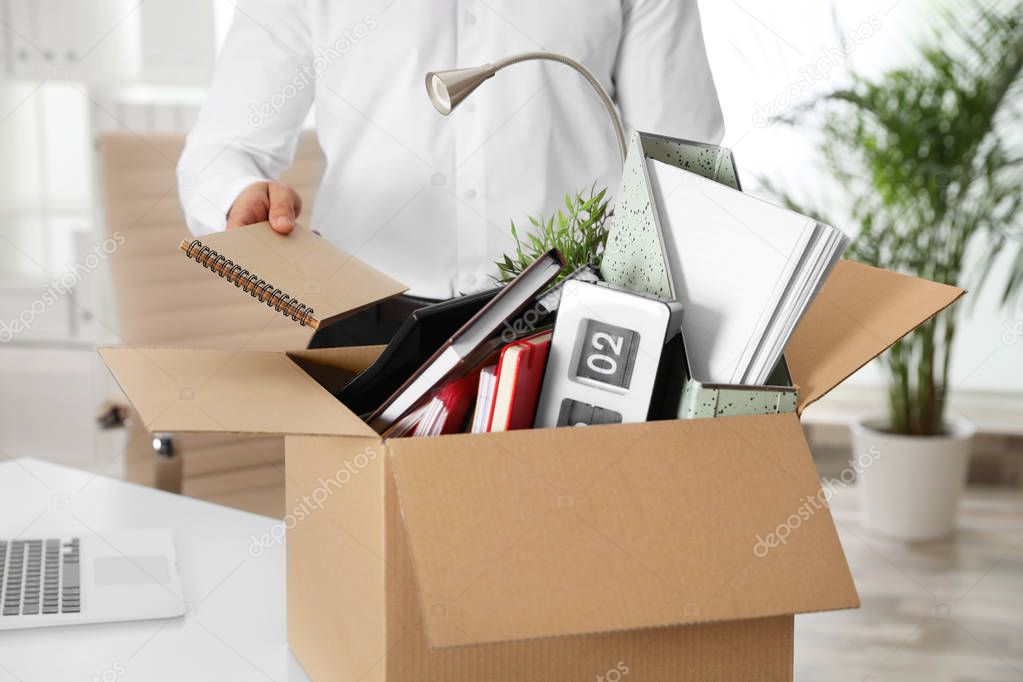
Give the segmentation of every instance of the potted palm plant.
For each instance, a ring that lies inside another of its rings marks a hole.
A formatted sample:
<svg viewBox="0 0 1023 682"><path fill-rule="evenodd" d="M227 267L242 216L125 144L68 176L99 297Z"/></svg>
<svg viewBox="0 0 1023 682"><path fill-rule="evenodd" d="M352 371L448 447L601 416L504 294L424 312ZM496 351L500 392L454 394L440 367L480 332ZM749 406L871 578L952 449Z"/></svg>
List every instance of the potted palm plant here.
<svg viewBox="0 0 1023 682"><path fill-rule="evenodd" d="M784 120L820 125L819 151L826 168L853 197L850 220L832 223L860 227L848 255L862 262L972 289L998 285L1003 306L1017 295L1023 283L1023 244L1018 233L1023 212L1023 157L1020 130L1023 77L1023 2L1017 1L999 12L980 4L965 17L941 12L928 41L921 43L913 64L870 79L854 75L849 86L823 96ZM887 414L855 423L853 430L855 452L873 452L872 464L858 473L866 528L905 540L929 539L952 533L968 463L973 426L946 410L951 353L959 317L969 311L953 308L938 315L894 346L880 359L888 377ZM987 276L997 258L1009 260L1008 276L997 283ZM807 213L822 214L775 187L769 187L793 207Z"/></svg>

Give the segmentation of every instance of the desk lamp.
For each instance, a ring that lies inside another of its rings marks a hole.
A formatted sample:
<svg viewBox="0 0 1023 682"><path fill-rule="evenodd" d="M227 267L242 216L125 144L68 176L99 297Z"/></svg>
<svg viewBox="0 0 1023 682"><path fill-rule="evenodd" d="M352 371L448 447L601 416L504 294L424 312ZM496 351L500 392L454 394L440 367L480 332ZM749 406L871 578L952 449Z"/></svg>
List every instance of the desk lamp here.
<svg viewBox="0 0 1023 682"><path fill-rule="evenodd" d="M611 117L617 138L620 155L623 165L626 157L626 139L622 122L608 93L591 71L575 60L556 53L546 52L529 52L502 59L496 62L476 67L430 72L426 74L426 87L432 103L441 114L448 115L482 83L495 75L497 71L514 64L531 60L547 60L562 63L572 68L583 76L596 92Z"/></svg>

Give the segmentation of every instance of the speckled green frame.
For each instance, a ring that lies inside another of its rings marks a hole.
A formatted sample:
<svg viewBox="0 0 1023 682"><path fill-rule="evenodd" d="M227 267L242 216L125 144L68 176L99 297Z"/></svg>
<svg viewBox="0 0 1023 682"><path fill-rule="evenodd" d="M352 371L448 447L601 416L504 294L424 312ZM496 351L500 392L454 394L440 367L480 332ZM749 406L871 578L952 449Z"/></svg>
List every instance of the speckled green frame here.
<svg viewBox="0 0 1023 682"><path fill-rule="evenodd" d="M693 419L726 416L733 416L795 412L797 408L797 389L792 386L787 367L783 360L768 385L757 387L721 384L705 384L688 376L684 384L677 415L678 419Z"/></svg>
<svg viewBox="0 0 1023 682"><path fill-rule="evenodd" d="M601 274L605 281L626 289L663 298L676 298L673 283L665 256L659 217L654 207L647 168L646 159L651 158L698 174L736 189L741 189L731 150L719 146L667 137L643 132L635 132L631 139L620 186L615 201L614 217L601 263Z"/></svg>
<svg viewBox="0 0 1023 682"><path fill-rule="evenodd" d="M601 264L601 274L605 281L622 288L663 298L677 298L666 257L659 217L653 198L646 161L650 158L684 169L741 191L732 151L723 147L637 131L631 138L620 187L615 202L614 218ZM689 362L681 369L685 377L677 413L679 419L796 412L797 393L783 359L765 386L751 386L705 383L689 376Z"/></svg>

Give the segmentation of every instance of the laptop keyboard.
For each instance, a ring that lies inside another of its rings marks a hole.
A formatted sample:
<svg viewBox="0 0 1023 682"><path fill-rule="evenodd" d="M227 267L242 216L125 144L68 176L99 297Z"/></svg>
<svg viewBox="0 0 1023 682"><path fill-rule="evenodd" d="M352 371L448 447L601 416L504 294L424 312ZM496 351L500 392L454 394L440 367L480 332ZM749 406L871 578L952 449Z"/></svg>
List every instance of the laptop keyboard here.
<svg viewBox="0 0 1023 682"><path fill-rule="evenodd" d="M80 564L80 538L72 538L66 540L56 539L0 540L0 603L2 616L23 616L64 613L79 613L81 605Z"/></svg>

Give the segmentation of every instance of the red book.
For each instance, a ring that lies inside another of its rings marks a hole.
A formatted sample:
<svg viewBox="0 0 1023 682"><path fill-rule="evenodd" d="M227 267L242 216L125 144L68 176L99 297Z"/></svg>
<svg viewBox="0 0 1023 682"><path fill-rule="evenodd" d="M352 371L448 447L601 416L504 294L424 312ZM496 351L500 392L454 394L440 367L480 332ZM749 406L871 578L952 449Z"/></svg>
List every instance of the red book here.
<svg viewBox="0 0 1023 682"><path fill-rule="evenodd" d="M488 431L495 432L529 428L533 426L537 404L551 342L552 332L548 330L538 333L506 346L501 353L496 373L497 386L493 402Z"/></svg>
<svg viewBox="0 0 1023 682"><path fill-rule="evenodd" d="M460 432L466 420L469 411L475 401L480 371L476 370L462 378L450 381L437 390L417 424L413 435L418 436L441 435Z"/></svg>

